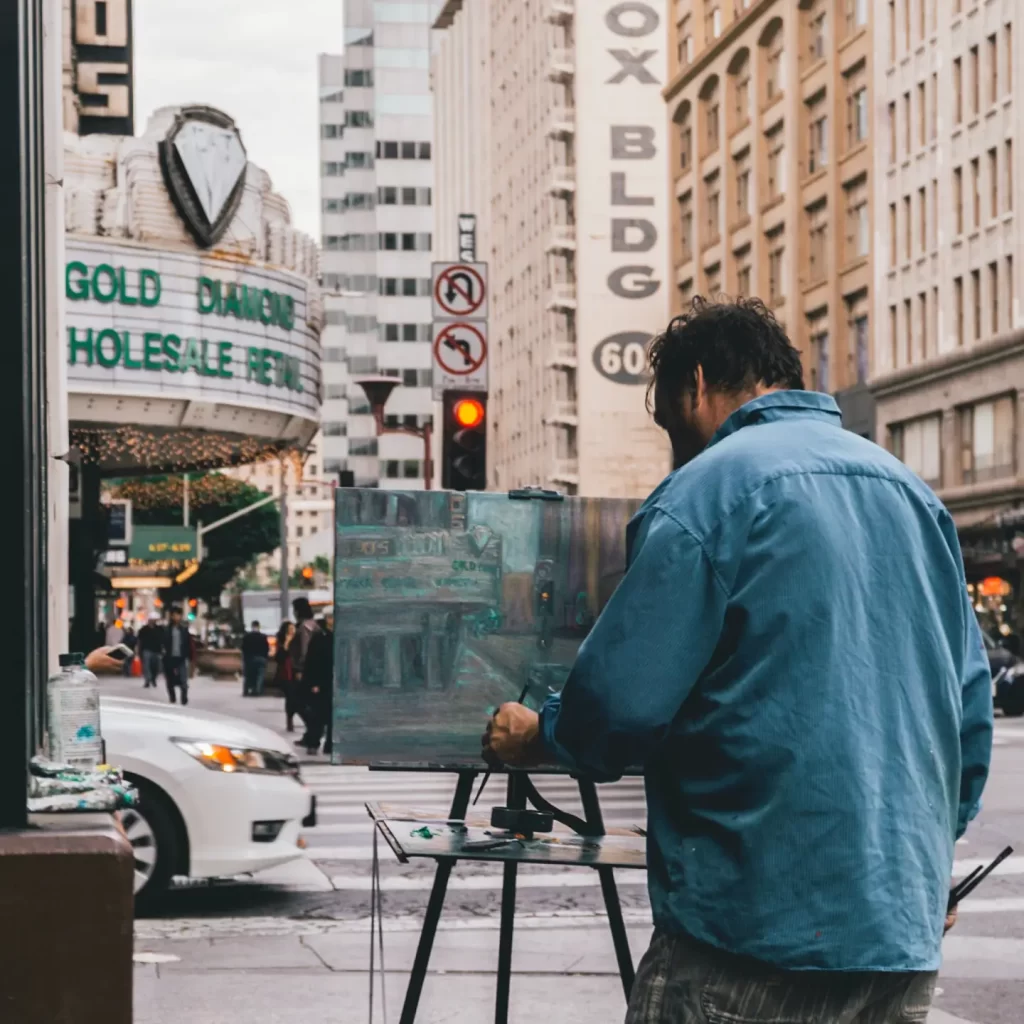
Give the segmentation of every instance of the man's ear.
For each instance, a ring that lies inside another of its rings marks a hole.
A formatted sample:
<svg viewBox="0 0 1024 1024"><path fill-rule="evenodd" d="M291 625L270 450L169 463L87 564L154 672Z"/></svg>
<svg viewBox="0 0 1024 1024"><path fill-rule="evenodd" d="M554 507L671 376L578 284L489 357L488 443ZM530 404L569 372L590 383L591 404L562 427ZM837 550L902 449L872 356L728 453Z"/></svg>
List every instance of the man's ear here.
<svg viewBox="0 0 1024 1024"><path fill-rule="evenodd" d="M695 374L694 407L695 411L701 408L707 400L707 388L702 366L698 363Z"/></svg>

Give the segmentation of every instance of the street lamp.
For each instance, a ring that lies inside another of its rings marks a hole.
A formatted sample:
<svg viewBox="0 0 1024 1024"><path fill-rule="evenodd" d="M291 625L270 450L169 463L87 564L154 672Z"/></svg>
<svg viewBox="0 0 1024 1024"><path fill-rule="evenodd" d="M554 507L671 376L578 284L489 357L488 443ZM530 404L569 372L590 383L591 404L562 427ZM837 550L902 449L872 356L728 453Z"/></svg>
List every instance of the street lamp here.
<svg viewBox="0 0 1024 1024"><path fill-rule="evenodd" d="M355 381L362 389L372 409L378 437L388 434L402 434L421 438L424 443L424 488L431 491L433 473L431 448L432 434L432 423L428 420L422 428L410 427L386 427L384 423L384 408L394 388L400 384L400 379L389 376L358 377Z"/></svg>

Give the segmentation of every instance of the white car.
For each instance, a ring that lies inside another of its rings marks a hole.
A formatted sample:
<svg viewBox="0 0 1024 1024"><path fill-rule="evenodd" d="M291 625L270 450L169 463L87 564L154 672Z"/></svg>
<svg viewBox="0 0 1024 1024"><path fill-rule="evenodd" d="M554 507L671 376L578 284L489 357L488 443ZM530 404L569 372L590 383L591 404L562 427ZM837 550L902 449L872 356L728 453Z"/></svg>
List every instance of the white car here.
<svg viewBox="0 0 1024 1024"><path fill-rule="evenodd" d="M158 901L174 877L207 878L231 876L270 868L304 856L300 843L300 829L315 823L315 799L301 780L297 760L284 739L270 730L234 718L196 710L131 699L101 697L101 726L108 762L120 767L141 792L140 806L122 812L122 823L134 851L136 908L144 909Z"/></svg>

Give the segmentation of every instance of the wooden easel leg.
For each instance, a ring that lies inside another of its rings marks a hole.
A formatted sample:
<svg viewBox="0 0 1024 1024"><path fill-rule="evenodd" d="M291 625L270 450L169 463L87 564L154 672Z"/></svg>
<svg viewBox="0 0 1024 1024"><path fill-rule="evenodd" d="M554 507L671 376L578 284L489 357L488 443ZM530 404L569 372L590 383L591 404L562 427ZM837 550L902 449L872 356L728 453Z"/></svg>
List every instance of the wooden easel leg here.
<svg viewBox="0 0 1024 1024"><path fill-rule="evenodd" d="M400 1019L400 1024L414 1024L423 985L425 981L434 940L446 895L448 882L456 859L443 859L438 861L435 877L427 907ZM476 771L459 773L458 781L449 816L451 820L463 820L468 807Z"/></svg>
<svg viewBox="0 0 1024 1024"><path fill-rule="evenodd" d="M627 1002L629 1001L635 976L635 972L613 871L610 867L597 867L620 975ZM603 818L600 807L595 784L590 781L579 779L578 784L585 817L588 824L599 827L603 833Z"/></svg>

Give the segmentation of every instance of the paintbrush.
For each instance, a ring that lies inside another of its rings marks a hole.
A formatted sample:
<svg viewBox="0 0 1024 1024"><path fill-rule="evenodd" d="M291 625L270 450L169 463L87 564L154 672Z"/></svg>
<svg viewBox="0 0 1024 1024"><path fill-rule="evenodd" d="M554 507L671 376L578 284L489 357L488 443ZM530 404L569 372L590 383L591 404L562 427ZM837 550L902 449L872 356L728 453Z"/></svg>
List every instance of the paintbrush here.
<svg viewBox="0 0 1024 1024"><path fill-rule="evenodd" d="M1013 846L1008 846L989 864L985 867L976 869L950 892L947 908L948 914L968 895L997 867L1013 853Z"/></svg>
<svg viewBox="0 0 1024 1024"><path fill-rule="evenodd" d="M493 771L489 770L485 774L476 796L473 801L473 807L477 803ZM525 700L529 690L529 682L524 687L516 703L522 705Z"/></svg>

